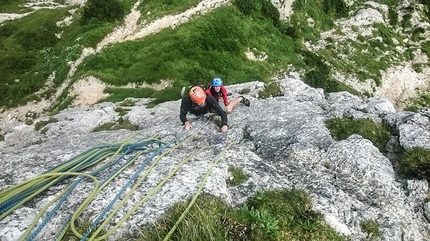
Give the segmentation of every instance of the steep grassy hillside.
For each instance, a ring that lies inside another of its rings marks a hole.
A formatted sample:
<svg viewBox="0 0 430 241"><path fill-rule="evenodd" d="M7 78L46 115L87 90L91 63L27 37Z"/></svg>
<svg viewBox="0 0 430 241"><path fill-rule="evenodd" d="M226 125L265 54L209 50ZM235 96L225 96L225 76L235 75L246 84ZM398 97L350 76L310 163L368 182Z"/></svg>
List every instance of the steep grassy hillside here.
<svg viewBox="0 0 430 241"><path fill-rule="evenodd" d="M52 9L41 9L17 20L4 22L0 27L0 60L1 84L5 87L0 90L0 105L7 108L23 104L28 101L52 98L57 88L65 82L69 86L81 78L91 75L110 85L105 91L111 94L107 101L120 101L127 97L153 97L155 103L177 99L180 87L198 82L206 83L214 76L220 76L229 84L258 80L267 82L279 73L290 71L298 71L309 85L323 88L328 92L345 90L355 94L373 95L372 91L357 90L339 81L338 76L360 82L370 81L374 88L381 84L382 73L391 67L411 63L417 73L429 67L428 61L417 63L412 62L418 51L429 57L430 45L427 37L429 18L429 0L422 0L420 4L411 4L405 8L398 0L388 0L375 2L355 1L349 6L343 1L295 0L292 6L294 12L287 21L280 20L278 10L267 0L235 0L204 15L193 16L174 28L167 28L144 38L109 45L77 63L77 72L70 72L69 63L78 60L85 48L96 48L106 35L122 24L124 17L129 14L136 1L130 0L89 0L84 7L78 9L74 6ZM200 5L198 0L177 1L141 1L136 10L142 13L136 26L143 26L168 14L175 15ZM31 8L22 6L22 0L9 0L0 4L0 12L26 12ZM354 17L365 11L376 10L369 18L381 17L382 21L376 21L370 25L353 25ZM166 79L170 85L160 92L150 88L126 88L127 84L158 83ZM56 106L67 106L73 96L67 97L67 87ZM418 107L427 104L426 97L429 93L425 90L416 101ZM67 18L73 18L72 24L61 22ZM251 53L256 59L247 58L246 53Z"/></svg>

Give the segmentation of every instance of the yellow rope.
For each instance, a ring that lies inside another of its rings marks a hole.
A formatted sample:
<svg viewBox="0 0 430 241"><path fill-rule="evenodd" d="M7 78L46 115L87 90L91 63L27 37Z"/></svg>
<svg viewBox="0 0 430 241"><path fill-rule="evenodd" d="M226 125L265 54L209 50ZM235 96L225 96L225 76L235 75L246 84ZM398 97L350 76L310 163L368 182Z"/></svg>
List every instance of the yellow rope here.
<svg viewBox="0 0 430 241"><path fill-rule="evenodd" d="M213 170L216 165L220 160L225 153L230 147L233 143L232 141L225 149L224 149L222 153L219 154L215 161L210 168L203 179L201 184L196 192L196 193L192 199L187 207L166 236L163 241L167 241L176 229L177 227L184 218L196 200L200 193L203 188L207 178L211 174Z"/></svg>

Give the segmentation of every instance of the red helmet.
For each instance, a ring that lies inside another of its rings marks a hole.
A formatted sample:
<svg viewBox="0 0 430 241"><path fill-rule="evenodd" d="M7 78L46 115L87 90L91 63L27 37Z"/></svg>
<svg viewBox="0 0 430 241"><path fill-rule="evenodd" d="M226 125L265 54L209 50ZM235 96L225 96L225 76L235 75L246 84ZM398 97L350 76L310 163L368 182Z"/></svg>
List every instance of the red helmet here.
<svg viewBox="0 0 430 241"><path fill-rule="evenodd" d="M197 104L199 105L203 105L206 99L206 94L204 90L200 87L198 86L194 86L190 89L189 93L189 97L190 95L192 101Z"/></svg>

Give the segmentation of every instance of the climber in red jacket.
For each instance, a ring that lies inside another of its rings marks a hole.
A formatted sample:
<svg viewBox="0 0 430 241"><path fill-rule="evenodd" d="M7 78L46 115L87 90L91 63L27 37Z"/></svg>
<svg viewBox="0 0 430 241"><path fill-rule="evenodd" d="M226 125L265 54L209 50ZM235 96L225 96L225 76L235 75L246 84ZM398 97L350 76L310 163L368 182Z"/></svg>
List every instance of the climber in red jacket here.
<svg viewBox="0 0 430 241"><path fill-rule="evenodd" d="M205 92L215 98L216 101L219 101L219 99L223 98L224 105L226 106L226 111L227 113L231 113L236 105L240 103L242 103L249 107L250 105L250 101L244 97L240 96L236 99L230 102L228 100L227 95L227 91L225 87L223 85L222 79L218 77L216 77L212 79L211 85L207 88Z"/></svg>

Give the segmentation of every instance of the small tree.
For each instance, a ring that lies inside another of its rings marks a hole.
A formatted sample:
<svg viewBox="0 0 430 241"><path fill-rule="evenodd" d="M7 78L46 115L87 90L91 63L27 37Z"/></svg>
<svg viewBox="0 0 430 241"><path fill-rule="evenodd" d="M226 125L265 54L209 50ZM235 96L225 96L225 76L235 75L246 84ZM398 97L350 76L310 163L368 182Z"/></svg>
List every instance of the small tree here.
<svg viewBox="0 0 430 241"><path fill-rule="evenodd" d="M113 22L123 18L125 14L124 8L118 0L88 0L84 8L82 18L81 20L84 25L88 23L90 20L95 19L101 21Z"/></svg>

